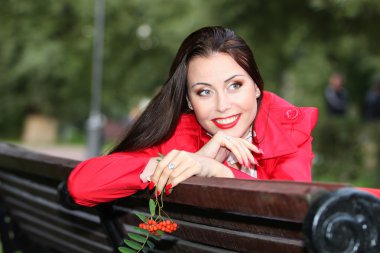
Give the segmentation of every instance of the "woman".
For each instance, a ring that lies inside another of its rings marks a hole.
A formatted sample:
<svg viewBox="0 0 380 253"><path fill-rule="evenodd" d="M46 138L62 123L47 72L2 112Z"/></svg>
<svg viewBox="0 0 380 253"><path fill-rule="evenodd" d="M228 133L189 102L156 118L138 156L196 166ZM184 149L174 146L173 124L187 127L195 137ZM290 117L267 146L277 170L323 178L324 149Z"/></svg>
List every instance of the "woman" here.
<svg viewBox="0 0 380 253"><path fill-rule="evenodd" d="M164 190L168 195L173 187L192 176L241 178L246 179L267 179L311 181L311 164L313 156L311 145L312 138L310 134L317 120L317 108L299 108L294 106L272 93L263 91L264 84L251 51L245 42L231 30L221 27L205 27L189 35L181 45L172 64L167 81L123 139L108 155L90 159L79 164L70 175L68 183L70 194L76 203L90 206L128 196L148 186L159 194Z"/></svg>

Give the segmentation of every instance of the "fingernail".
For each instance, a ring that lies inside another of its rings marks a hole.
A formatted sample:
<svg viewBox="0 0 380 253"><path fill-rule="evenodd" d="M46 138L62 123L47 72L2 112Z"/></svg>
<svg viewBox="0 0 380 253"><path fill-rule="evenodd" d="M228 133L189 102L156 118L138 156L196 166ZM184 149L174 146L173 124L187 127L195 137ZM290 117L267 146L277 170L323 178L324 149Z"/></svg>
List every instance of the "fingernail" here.
<svg viewBox="0 0 380 253"><path fill-rule="evenodd" d="M169 190L172 188L172 184L168 184L165 188L165 192L166 196L170 195L171 191Z"/></svg>
<svg viewBox="0 0 380 253"><path fill-rule="evenodd" d="M263 154L264 154L263 150L259 148L260 153Z"/></svg>
<svg viewBox="0 0 380 253"><path fill-rule="evenodd" d="M258 161L255 159L254 158L254 163L255 165L259 165Z"/></svg>
<svg viewBox="0 0 380 253"><path fill-rule="evenodd" d="M155 188L155 184L152 180L149 184L149 190L153 190L154 186Z"/></svg>
<svg viewBox="0 0 380 253"><path fill-rule="evenodd" d="M167 197L168 196L172 193L173 190L171 189L167 189L169 190L165 192Z"/></svg>

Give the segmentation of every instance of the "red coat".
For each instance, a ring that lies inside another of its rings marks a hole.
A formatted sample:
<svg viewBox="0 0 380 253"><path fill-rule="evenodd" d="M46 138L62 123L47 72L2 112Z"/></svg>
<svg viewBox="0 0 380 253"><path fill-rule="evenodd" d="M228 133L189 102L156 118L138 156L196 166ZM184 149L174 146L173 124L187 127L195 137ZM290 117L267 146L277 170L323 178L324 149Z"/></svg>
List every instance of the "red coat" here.
<svg viewBox="0 0 380 253"><path fill-rule="evenodd" d="M173 136L167 141L161 144L141 151L129 152L121 152L89 159L78 164L69 177L68 184L70 194L78 204L90 206L128 196L147 187L148 183L142 183L140 175L151 157L157 157L159 153L166 154L174 149L195 152L199 150L210 138L197 122L194 114L183 114ZM311 181L311 164L313 156L311 145L312 138L310 134L317 120L317 108L302 108L296 107L272 93L265 92L255 123L256 136L252 142L264 151L263 155L254 155L260 165L257 169L258 179L270 179L304 181ZM245 173L230 167L235 177L243 179L255 179Z"/></svg>

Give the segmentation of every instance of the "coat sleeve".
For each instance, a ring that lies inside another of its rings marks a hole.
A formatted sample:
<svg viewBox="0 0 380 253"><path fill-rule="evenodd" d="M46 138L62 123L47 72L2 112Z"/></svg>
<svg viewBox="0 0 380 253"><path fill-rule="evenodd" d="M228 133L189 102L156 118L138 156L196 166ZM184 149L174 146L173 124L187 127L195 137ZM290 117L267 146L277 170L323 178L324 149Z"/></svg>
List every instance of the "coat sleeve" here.
<svg viewBox="0 0 380 253"><path fill-rule="evenodd" d="M158 155L158 153L152 148L143 152L121 152L89 159L78 164L71 173L68 179L68 189L71 196L76 203L80 205L91 206L106 202L112 201L116 199L129 196L147 187L148 183L143 183L140 176L150 158Z"/></svg>
<svg viewBox="0 0 380 253"><path fill-rule="evenodd" d="M380 198L380 189L373 188L369 188L357 187L358 190L361 190L371 194L377 197L378 198Z"/></svg>
<svg viewBox="0 0 380 253"><path fill-rule="evenodd" d="M91 158L78 164L71 173L68 179L68 189L71 196L77 204L88 206L94 206L98 204L111 201L132 195L138 191L146 188L148 184L140 179L140 175L144 170L149 160L153 157L159 157L159 153L165 155L173 149L185 150L191 152L197 151L198 143L198 131L193 126L196 119L189 116L184 116L181 120L173 136L168 140L156 146L139 151L114 153L109 155Z"/></svg>

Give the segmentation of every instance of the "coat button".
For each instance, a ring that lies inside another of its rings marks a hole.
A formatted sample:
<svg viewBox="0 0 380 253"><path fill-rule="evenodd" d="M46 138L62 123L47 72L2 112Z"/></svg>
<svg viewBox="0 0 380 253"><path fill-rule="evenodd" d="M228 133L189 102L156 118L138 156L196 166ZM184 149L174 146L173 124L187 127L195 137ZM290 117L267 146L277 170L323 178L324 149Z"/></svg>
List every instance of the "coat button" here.
<svg viewBox="0 0 380 253"><path fill-rule="evenodd" d="M286 111L285 112L285 117L289 120L295 120L299 115L299 109L295 107L291 108Z"/></svg>

